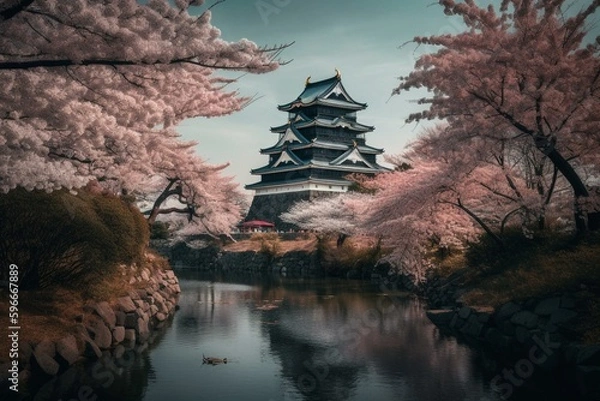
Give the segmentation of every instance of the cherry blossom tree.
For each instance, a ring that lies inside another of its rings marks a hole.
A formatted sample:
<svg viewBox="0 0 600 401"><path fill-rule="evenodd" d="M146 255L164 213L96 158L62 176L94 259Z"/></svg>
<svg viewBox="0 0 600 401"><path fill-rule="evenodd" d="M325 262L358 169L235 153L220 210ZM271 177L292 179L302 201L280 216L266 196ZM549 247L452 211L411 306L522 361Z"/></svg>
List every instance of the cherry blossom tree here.
<svg viewBox="0 0 600 401"><path fill-rule="evenodd" d="M383 239L383 246L392 251L384 258L397 268L399 272L410 275L417 281L423 280L426 272L430 266L428 256L432 250L440 248L451 249L463 249L467 241L476 241L482 230L469 215L458 207L463 203L453 190L456 182L455 171L446 169L443 163L421 159L410 160L410 168L406 167L407 162L402 162L404 167L392 172L380 174L373 178L352 177L364 187L375 192L372 199L365 208L367 212L364 218L363 225L367 234Z"/></svg>
<svg viewBox="0 0 600 401"><path fill-rule="evenodd" d="M218 29L211 25L208 8L198 16L189 15L189 7L202 7L202 0L150 0L141 5L135 0L98 1L94 0L10 0L0 4L0 173L0 190L6 192L18 186L49 191L61 188L79 188L94 180L110 190L142 194L177 195L195 217L217 215L217 208L208 214L206 207L228 199L224 194L231 193L232 182L220 176L221 167L209 166L194 154L191 143L182 142L174 127L186 118L220 116L239 110L251 100L228 88L233 81L214 74L219 70L234 70L255 73L269 72L281 65L277 58L286 45L263 48L245 39L233 43L222 40Z"/></svg>
<svg viewBox="0 0 600 401"><path fill-rule="evenodd" d="M357 176L353 177L362 187L375 192L368 205L363 225L365 232L384 239L384 244L393 251L385 258L403 272L418 280L423 278L433 254L446 254L455 250L463 250L485 233L503 247L504 229L509 226L521 229L526 237L531 237L548 220L555 222L564 217L565 204L562 187L566 186L549 164L535 158L539 152L534 153L526 140L512 140L508 142L500 132L486 136L458 137L443 124L425 131L400 155L389 157L388 161L396 165L395 171L370 178Z"/></svg>
<svg viewBox="0 0 600 401"><path fill-rule="evenodd" d="M312 231L326 235L338 234L338 247L342 244L346 237L359 233L362 229L362 219L366 212L365 207L368 203L370 195L354 192L340 194L320 197L309 201L300 201L294 204L288 212L283 213L280 217L282 221L293 224L304 230Z"/></svg>
<svg viewBox="0 0 600 401"><path fill-rule="evenodd" d="M515 138L527 138L568 182L575 200L575 221L579 231L585 231L588 216L593 217L589 206L590 182L585 181L583 169L598 166L600 122L598 111L600 107L600 38L589 37L588 24L600 4L598 0L587 3L578 11L574 10L580 3L571 4L561 0L553 1L539 0L529 1L503 0L498 10L492 5L481 7L471 0L439 0L446 14L462 17L467 29L464 33L414 37L414 43L439 47L437 52L423 55L416 63L415 70L405 77L394 91L396 94L416 88L423 87L431 91L431 96L421 99L420 103L428 105L427 109L409 116L408 121L417 121L425 119L445 119L457 137L485 136L490 132L505 132Z"/></svg>
<svg viewBox="0 0 600 401"><path fill-rule="evenodd" d="M497 232L502 233L507 225L518 218L518 224L525 233L545 229L548 221L555 223L558 218L568 219L564 212L568 208L564 195L567 185L545 156L536 150L526 138L515 139L503 132L489 132L484 136L460 136L446 126L440 125L428 130L410 145L404 157L411 159L419 159L436 161L455 172L456 179L452 189L464 199L471 199L471 204L477 204L470 210L475 212ZM465 204L461 202L460 207L464 208Z"/></svg>

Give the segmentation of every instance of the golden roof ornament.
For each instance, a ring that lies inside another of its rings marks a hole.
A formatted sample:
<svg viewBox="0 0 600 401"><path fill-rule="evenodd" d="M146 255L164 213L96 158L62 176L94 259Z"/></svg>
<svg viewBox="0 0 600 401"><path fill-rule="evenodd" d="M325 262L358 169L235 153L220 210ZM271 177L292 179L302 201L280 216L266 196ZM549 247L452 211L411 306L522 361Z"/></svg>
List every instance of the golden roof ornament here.
<svg viewBox="0 0 600 401"><path fill-rule="evenodd" d="M305 86L309 86L307 85L310 84L310 80L311 76L308 76L307 79L306 77Z"/></svg>
<svg viewBox="0 0 600 401"><path fill-rule="evenodd" d="M341 78L341 73L339 69L337 68L335 68L336 73L336 77L339 81Z"/></svg>

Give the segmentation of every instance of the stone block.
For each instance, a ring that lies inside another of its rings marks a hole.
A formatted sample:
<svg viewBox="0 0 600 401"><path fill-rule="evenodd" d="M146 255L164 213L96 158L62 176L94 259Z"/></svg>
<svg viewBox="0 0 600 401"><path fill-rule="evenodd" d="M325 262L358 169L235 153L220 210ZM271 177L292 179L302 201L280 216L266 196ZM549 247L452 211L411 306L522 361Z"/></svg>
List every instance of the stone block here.
<svg viewBox="0 0 600 401"><path fill-rule="evenodd" d="M85 345L84 352L84 356L91 358L95 358L96 359L102 357L102 352L100 349L92 339L88 337L87 337L85 338L84 339Z"/></svg>
<svg viewBox="0 0 600 401"><path fill-rule="evenodd" d="M35 346L34 354L35 353L40 354L44 354L49 356L52 358L54 358L56 354L56 345L54 342L47 340L43 340Z"/></svg>
<svg viewBox="0 0 600 401"><path fill-rule="evenodd" d="M58 362L52 357L48 354L44 352L38 352L36 348L36 351L34 351L32 360L34 361L34 367L38 370L45 374L50 376L54 376L58 373L60 366Z"/></svg>
<svg viewBox="0 0 600 401"><path fill-rule="evenodd" d="M501 324L499 328L501 329L504 334L510 336L514 336L515 334L515 330L516 328L514 324L507 320Z"/></svg>
<svg viewBox="0 0 600 401"><path fill-rule="evenodd" d="M571 320L577 316L577 314L575 311L568 309L561 309L563 308L556 310L550 317L550 323L558 325L567 323Z"/></svg>
<svg viewBox="0 0 600 401"><path fill-rule="evenodd" d="M512 316L510 320L512 324L523 326L529 329L534 329L537 325L538 319L539 319L537 315L529 311L526 310L517 312Z"/></svg>
<svg viewBox="0 0 600 401"><path fill-rule="evenodd" d="M465 325L461 328L461 332L466 335L471 337L478 338L481 336L483 329L483 324L480 322L475 314L471 314Z"/></svg>
<svg viewBox="0 0 600 401"><path fill-rule="evenodd" d="M125 340L131 342L135 342L136 340L136 331L133 329L126 329L125 332Z"/></svg>
<svg viewBox="0 0 600 401"><path fill-rule="evenodd" d="M444 309L435 309L433 310L427 310L426 313L427 317L437 326L446 326L450 324L450 322L455 314L454 310Z"/></svg>
<svg viewBox="0 0 600 401"><path fill-rule="evenodd" d="M136 310L136 306L130 296L125 296L127 297L122 297L117 299L117 308L123 312L126 313L132 312Z"/></svg>
<svg viewBox="0 0 600 401"><path fill-rule="evenodd" d="M513 302L509 302L499 308L495 316L496 323L498 324L505 320L510 319L513 315L521 310L521 306Z"/></svg>
<svg viewBox="0 0 600 401"><path fill-rule="evenodd" d="M79 351L76 338L72 335L67 335L59 340L56 344L56 349L58 356L64 360L68 365L71 365L77 361L80 357Z"/></svg>
<svg viewBox="0 0 600 401"><path fill-rule="evenodd" d="M543 300L539 302L535 308L534 313L538 315L545 316L551 315L553 313L560 307L561 299L558 297L554 297L552 298L543 299Z"/></svg>
<svg viewBox="0 0 600 401"><path fill-rule="evenodd" d="M109 328L110 329L114 328L116 324L116 318L115 314L113 310L107 302L104 301L94 304L93 308L95 313L100 316Z"/></svg>
<svg viewBox="0 0 600 401"><path fill-rule="evenodd" d="M472 311L471 308L467 307L468 306L463 306L459 311L458 313L460 318L465 319L466 319L470 316Z"/></svg>
<svg viewBox="0 0 600 401"><path fill-rule="evenodd" d="M104 349L108 349L112 344L112 332L101 319L95 319L90 321L87 327L88 333L89 331L91 337L99 348Z"/></svg>
<svg viewBox="0 0 600 401"><path fill-rule="evenodd" d="M137 340L138 342L142 342L146 341L150 334L149 330L148 323L141 318L138 318L137 324L137 328L136 332L137 336Z"/></svg>
<svg viewBox="0 0 600 401"><path fill-rule="evenodd" d="M127 329L135 329L136 327L137 321L139 317L137 311L133 311L135 312L127 313L126 315L124 327Z"/></svg>
<svg viewBox="0 0 600 401"><path fill-rule="evenodd" d="M113 342L118 343L122 342L125 338L125 327L123 326L117 326L112 330Z"/></svg>
<svg viewBox="0 0 600 401"><path fill-rule="evenodd" d="M114 359L118 360L118 359L122 358L126 350L126 349L123 345L119 344L113 349L113 353L112 354Z"/></svg>
<svg viewBox="0 0 600 401"><path fill-rule="evenodd" d="M115 326L123 326L125 325L126 313L120 310L119 310L115 312L116 319L115 324L116 322Z"/></svg>

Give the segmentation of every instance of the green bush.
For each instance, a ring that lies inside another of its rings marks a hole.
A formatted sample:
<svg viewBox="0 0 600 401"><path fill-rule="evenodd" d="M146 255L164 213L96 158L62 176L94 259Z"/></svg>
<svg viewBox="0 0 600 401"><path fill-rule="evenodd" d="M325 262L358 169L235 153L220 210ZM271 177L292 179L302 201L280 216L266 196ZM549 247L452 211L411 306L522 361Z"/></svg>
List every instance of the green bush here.
<svg viewBox="0 0 600 401"><path fill-rule="evenodd" d="M109 195L92 195L81 189L77 196L63 190L50 193L35 191L30 192L20 188L0 196L0 260L19 265L19 282L22 289L43 288L58 284L70 286L81 286L114 272L118 264L141 263L149 235L146 221L135 207L115 196ZM8 269L2 269L2 280L8 280Z"/></svg>
<svg viewBox="0 0 600 401"><path fill-rule="evenodd" d="M151 225L150 238L150 239L165 240L169 238L169 223L160 221L156 221Z"/></svg>

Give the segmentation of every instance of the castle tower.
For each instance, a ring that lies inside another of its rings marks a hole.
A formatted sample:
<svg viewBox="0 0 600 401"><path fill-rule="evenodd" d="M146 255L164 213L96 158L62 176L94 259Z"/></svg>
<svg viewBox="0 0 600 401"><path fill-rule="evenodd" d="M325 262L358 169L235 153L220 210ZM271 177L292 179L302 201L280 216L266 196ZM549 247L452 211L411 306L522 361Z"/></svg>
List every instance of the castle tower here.
<svg viewBox="0 0 600 401"><path fill-rule="evenodd" d="M359 173L370 175L388 170L377 164L376 158L383 150L366 145L366 134L375 128L357 122L357 112L365 109L367 104L357 102L350 97L341 81L341 75L337 69L335 76L321 81L312 82L307 78L304 90L293 102L277 106L279 110L288 113L288 120L285 124L271 128L271 132L278 135L277 142L271 147L260 150L261 154L268 155L268 165L252 170L252 174L260 176L260 181L245 187L256 192L246 220L263 220L274 222L278 229L288 229L293 227L280 221L279 215L287 210L296 202L334 193L346 192L352 183L344 177L350 173Z"/></svg>

